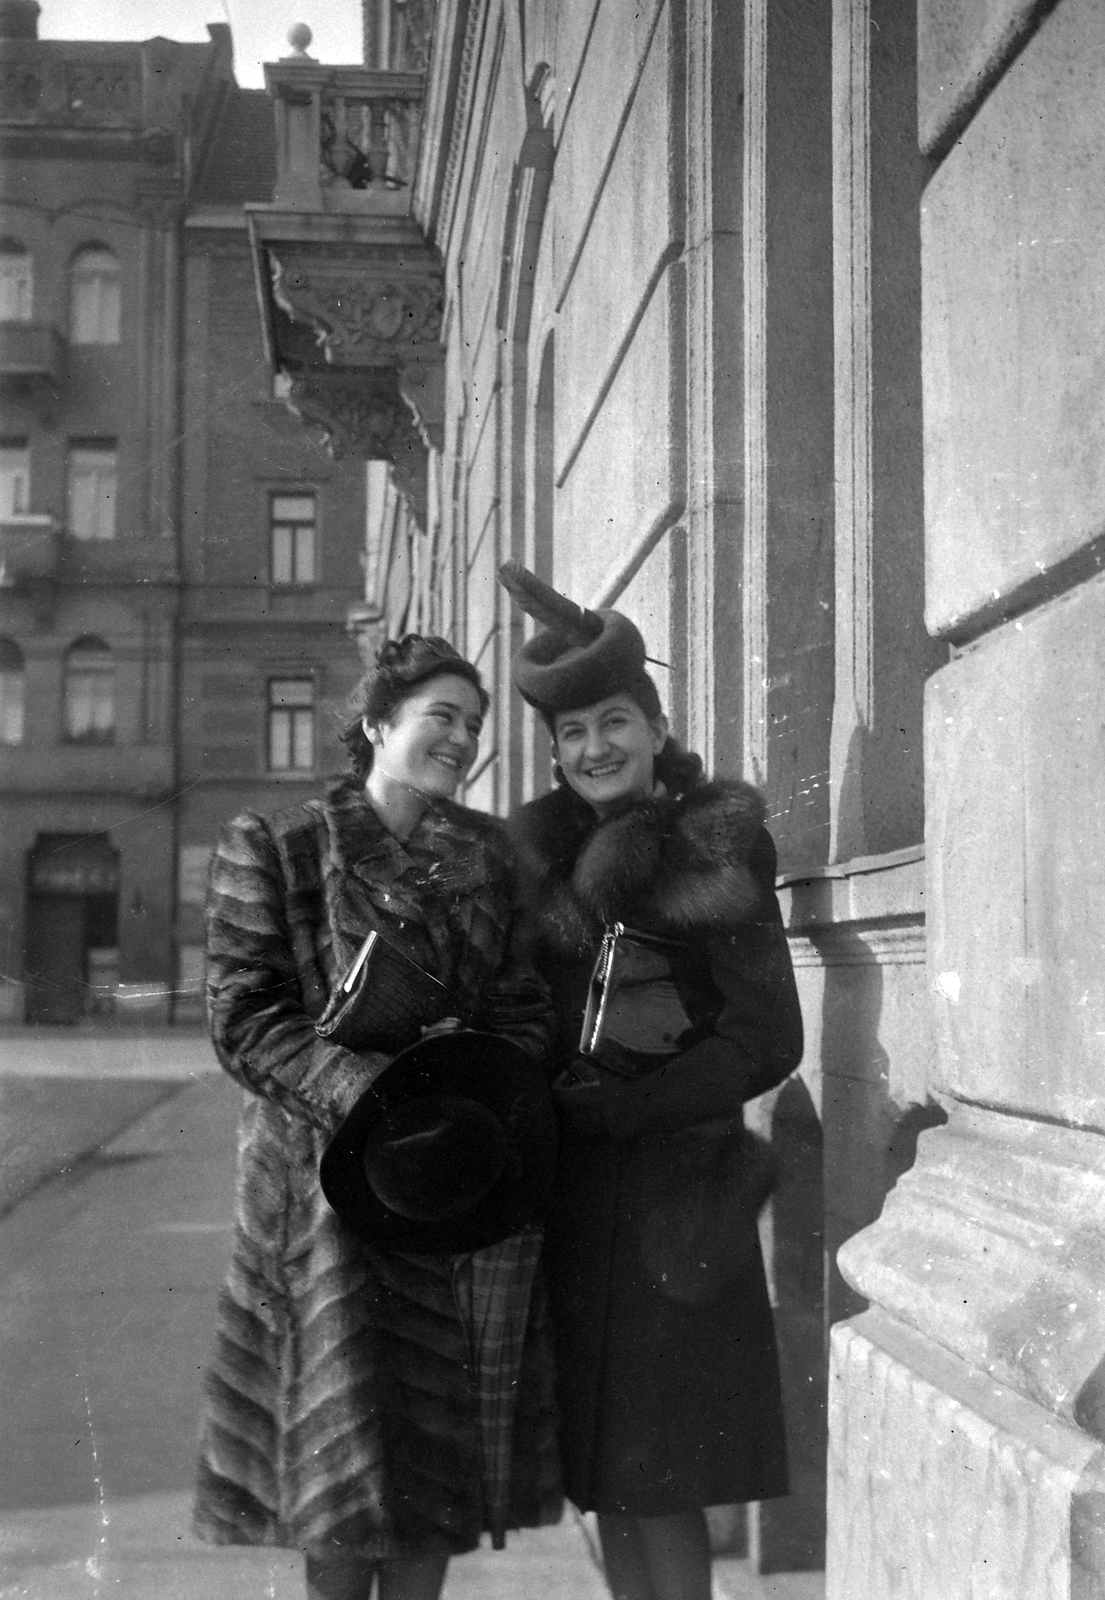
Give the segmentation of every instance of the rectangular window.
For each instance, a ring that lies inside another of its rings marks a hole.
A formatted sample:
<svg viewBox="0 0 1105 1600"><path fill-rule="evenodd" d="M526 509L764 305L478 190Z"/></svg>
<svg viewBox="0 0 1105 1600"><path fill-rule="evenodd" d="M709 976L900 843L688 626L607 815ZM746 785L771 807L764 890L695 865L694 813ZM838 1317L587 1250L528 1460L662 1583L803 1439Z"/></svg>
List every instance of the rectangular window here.
<svg viewBox="0 0 1105 1600"><path fill-rule="evenodd" d="M22 654L18 647L10 640L0 638L0 745L20 745L24 736L24 668Z"/></svg>
<svg viewBox="0 0 1105 1600"><path fill-rule="evenodd" d="M26 439L10 439L0 441L0 519L29 512L30 451Z"/></svg>
<svg viewBox="0 0 1105 1600"><path fill-rule="evenodd" d="M269 680L268 709L268 767L272 772L306 772L314 769L314 685L312 679L296 678L282 678Z"/></svg>
<svg viewBox="0 0 1105 1600"><path fill-rule="evenodd" d="M11 242L0 242L0 321L25 322L31 320L33 291L33 270L31 256L18 245Z"/></svg>
<svg viewBox="0 0 1105 1600"><path fill-rule="evenodd" d="M117 452L114 441L103 440L70 445L67 463L67 524L69 533L75 538L88 541L114 539L116 532L117 474Z"/></svg>
<svg viewBox="0 0 1105 1600"><path fill-rule="evenodd" d="M316 497L312 494L291 495L275 494L271 498L271 572L273 585L304 585L313 583L316 578Z"/></svg>

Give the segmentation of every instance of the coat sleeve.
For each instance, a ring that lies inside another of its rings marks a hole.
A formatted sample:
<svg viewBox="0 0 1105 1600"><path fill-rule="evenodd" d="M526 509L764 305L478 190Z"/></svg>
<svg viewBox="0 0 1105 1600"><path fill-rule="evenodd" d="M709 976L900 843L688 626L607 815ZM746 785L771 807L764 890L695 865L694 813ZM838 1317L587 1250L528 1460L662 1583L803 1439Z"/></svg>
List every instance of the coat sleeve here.
<svg viewBox="0 0 1105 1600"><path fill-rule="evenodd" d="M524 931L524 919L518 899L516 871L512 857L505 852L496 856L502 901L508 922L504 937L504 957L499 970L483 983L477 1020L479 1026L508 1037L540 1061L549 1056L554 1027L554 1018L549 987L538 974ZM497 842L501 850L506 842L504 834Z"/></svg>
<svg viewBox="0 0 1105 1600"><path fill-rule="evenodd" d="M604 1118L615 1137L626 1138L643 1132L681 1129L733 1115L743 1104L781 1083L800 1063L803 1047L803 1026L788 944L774 887L776 852L769 834L763 829L749 861L761 893L755 914L734 933L709 935L707 947L713 977L724 1003L712 1033L661 1069L633 1083L613 1083L605 1096Z"/></svg>
<svg viewBox="0 0 1105 1600"><path fill-rule="evenodd" d="M320 1040L305 1006L301 978L288 917L290 893L273 836L262 818L246 812L226 828L212 862L206 912L206 997L209 1028L216 1053L223 1068L247 1089L328 1132L333 1132L369 1083L391 1057L378 1052L355 1053Z"/></svg>
<svg viewBox="0 0 1105 1600"><path fill-rule="evenodd" d="M530 961L512 946L512 950L502 971L484 986L478 1023L483 1028L510 1038L538 1060L545 1060L549 1054L553 1020L548 988L538 976Z"/></svg>

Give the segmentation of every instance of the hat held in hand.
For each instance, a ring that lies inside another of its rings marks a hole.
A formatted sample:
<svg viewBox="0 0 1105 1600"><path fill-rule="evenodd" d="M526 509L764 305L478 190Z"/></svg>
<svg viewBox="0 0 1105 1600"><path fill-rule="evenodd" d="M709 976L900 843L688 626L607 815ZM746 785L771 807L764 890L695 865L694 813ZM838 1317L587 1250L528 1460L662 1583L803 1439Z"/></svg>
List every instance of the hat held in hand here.
<svg viewBox="0 0 1105 1600"><path fill-rule="evenodd" d="M556 1151L554 1112L543 1069L520 1046L499 1035L464 1029L425 1038L397 1055L366 1090L333 1137L321 1160L320 1177L326 1199L351 1230L379 1249L416 1254L462 1253L481 1249L542 1220L551 1191Z"/></svg>
<svg viewBox="0 0 1105 1600"><path fill-rule="evenodd" d="M624 691L632 694L650 718L660 714L657 691L647 671L645 643L637 627L623 614L611 609L589 610L571 601L516 562L509 561L500 567L499 580L518 606L543 626L517 653L513 663L514 683L525 700L548 719L563 711L579 709Z"/></svg>

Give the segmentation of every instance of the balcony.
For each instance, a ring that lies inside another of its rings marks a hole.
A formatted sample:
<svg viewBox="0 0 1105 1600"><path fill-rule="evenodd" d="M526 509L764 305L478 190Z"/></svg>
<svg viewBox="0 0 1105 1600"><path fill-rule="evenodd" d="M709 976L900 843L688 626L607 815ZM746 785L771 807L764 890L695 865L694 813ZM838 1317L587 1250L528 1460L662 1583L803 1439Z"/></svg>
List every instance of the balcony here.
<svg viewBox="0 0 1105 1600"><path fill-rule="evenodd" d="M266 84L274 100L277 172L273 203L275 207L348 214L408 214L417 161L424 79L417 73L373 70L356 66L325 66L301 54L265 66Z"/></svg>
<svg viewBox="0 0 1105 1600"><path fill-rule="evenodd" d="M0 520L0 588L22 587L55 580L58 572L60 541L60 529L55 519L47 514L15 513Z"/></svg>
<svg viewBox="0 0 1105 1600"><path fill-rule="evenodd" d="M65 342L52 324L32 321L0 321L0 382L8 386L40 381L55 387L63 377L65 369Z"/></svg>
<svg viewBox="0 0 1105 1600"><path fill-rule="evenodd" d="M424 81L420 72L319 64L299 49L293 56L264 67L275 116L277 171L272 203L247 207L266 355L273 371L288 378L288 403L304 422L322 430L334 453L391 461L413 500L424 511L426 445L441 444L444 352L440 341L445 294L440 260L412 215L411 201L417 165Z"/></svg>

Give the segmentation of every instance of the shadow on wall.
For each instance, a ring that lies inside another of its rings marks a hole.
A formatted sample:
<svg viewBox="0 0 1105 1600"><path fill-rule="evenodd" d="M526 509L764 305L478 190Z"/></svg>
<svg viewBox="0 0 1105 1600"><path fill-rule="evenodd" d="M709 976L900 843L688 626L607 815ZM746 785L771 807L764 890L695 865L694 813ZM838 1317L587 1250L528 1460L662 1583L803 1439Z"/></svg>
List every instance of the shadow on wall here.
<svg viewBox="0 0 1105 1600"><path fill-rule="evenodd" d="M821 1570L825 1557L826 1368L824 1350L823 1257L824 1251L823 1134L807 1084L797 1075L786 1082L775 1099L770 1120L772 1144L780 1160L781 1180L772 1204L770 1227L771 1271L786 1420L791 1491L786 1501L762 1503L750 1529L759 1571Z"/></svg>
<svg viewBox="0 0 1105 1600"><path fill-rule="evenodd" d="M863 937L837 926L823 944L824 988L821 1025L822 1119L825 1154L825 1302L828 1325L866 1309L866 1301L847 1286L836 1265L837 1251L848 1238L877 1219L889 1190L913 1164L919 1132L946 1122L946 1113L935 1102L899 1104L891 1095L891 1064L895 1054L912 1054L927 1047L917 1036L916 984L904 976L916 968L887 962L876 954L879 929ZM888 1004L885 987L895 985Z"/></svg>

